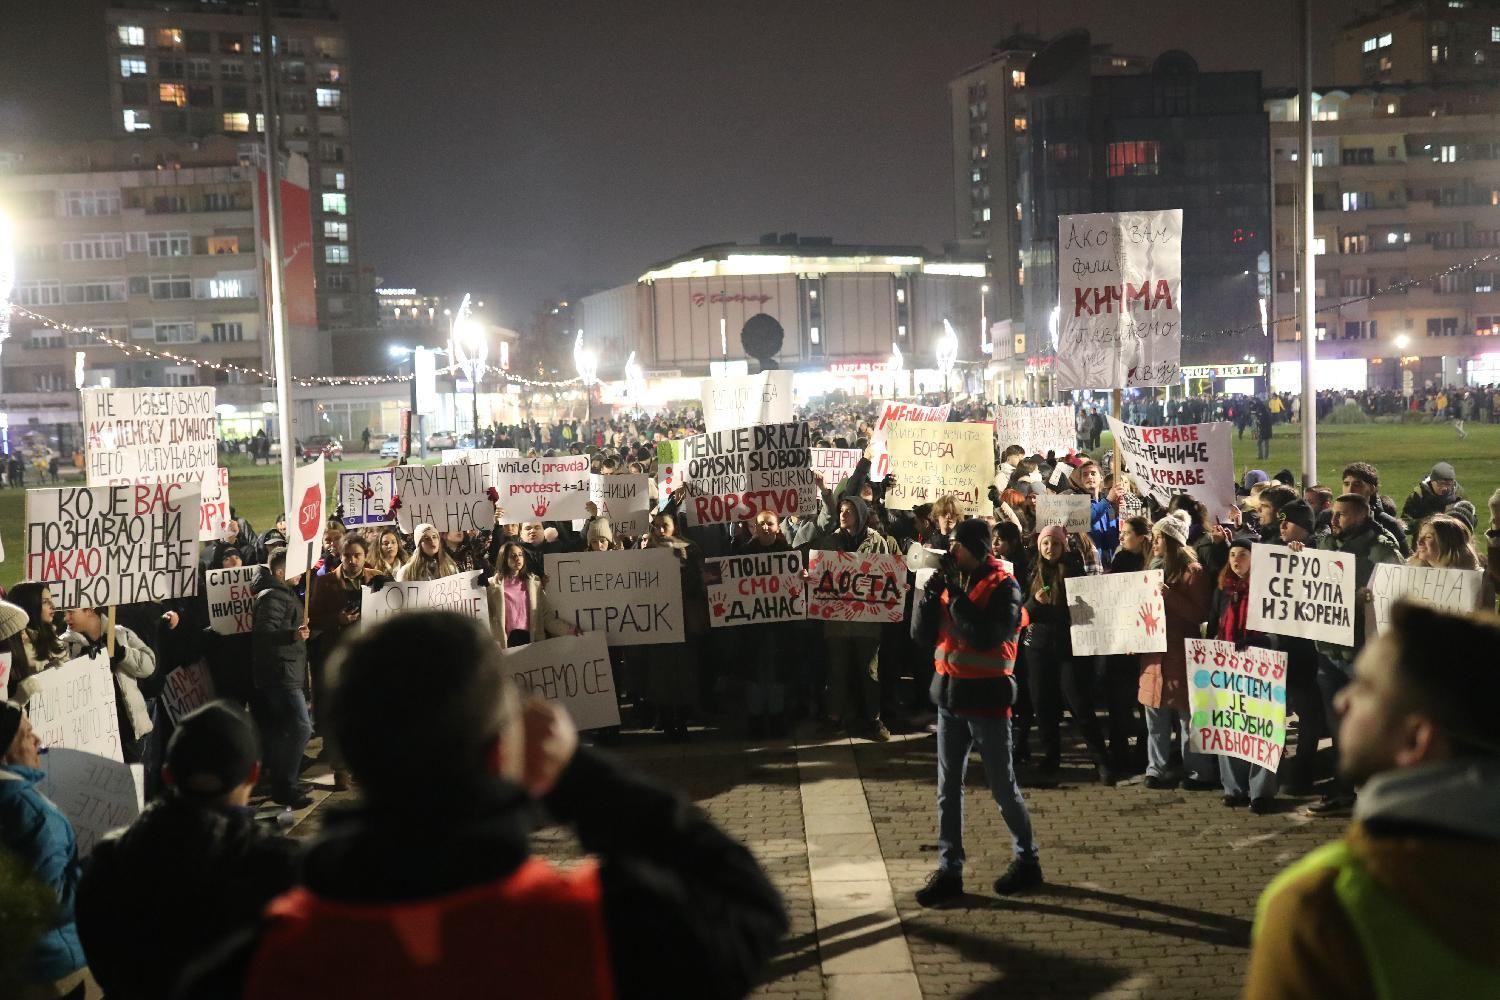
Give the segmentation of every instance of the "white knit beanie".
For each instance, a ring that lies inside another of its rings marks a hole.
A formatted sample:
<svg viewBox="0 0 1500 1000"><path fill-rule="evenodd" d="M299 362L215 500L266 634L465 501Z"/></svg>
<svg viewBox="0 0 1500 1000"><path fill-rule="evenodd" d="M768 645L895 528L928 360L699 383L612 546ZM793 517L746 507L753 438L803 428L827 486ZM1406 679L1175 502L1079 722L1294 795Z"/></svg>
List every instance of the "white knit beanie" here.
<svg viewBox="0 0 1500 1000"><path fill-rule="evenodd" d="M1191 522L1190 517L1186 511L1173 510L1153 525L1153 532L1162 534L1182 545L1186 546Z"/></svg>

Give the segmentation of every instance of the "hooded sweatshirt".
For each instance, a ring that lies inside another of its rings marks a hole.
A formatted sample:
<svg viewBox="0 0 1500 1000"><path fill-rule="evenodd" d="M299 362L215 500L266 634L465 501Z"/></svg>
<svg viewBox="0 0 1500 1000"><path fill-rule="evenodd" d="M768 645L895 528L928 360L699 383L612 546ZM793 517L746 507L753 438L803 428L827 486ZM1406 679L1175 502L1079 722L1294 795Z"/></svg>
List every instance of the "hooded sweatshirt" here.
<svg viewBox="0 0 1500 1000"><path fill-rule="evenodd" d="M892 551L890 540L876 529L868 527L869 507L859 496L851 494L839 497L838 504L848 503L853 507L857 526L853 532L845 532L838 527L838 512L836 508L833 528L822 535L810 546L812 550L887 554ZM824 625L824 637L848 637L879 638L881 631L880 623L826 621Z"/></svg>

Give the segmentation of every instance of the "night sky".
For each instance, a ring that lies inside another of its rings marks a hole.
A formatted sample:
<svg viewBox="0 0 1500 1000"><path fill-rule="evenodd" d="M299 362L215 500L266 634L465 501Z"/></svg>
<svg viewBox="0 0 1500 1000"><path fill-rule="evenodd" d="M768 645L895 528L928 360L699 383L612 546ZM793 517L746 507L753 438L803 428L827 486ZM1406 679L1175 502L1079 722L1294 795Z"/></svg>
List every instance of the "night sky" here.
<svg viewBox="0 0 1500 1000"><path fill-rule="evenodd" d="M389 284L440 292L471 290L494 299L503 322L522 327L542 302L628 281L651 264L700 245L788 230L855 243L919 244L939 252L952 233L951 148L947 81L1018 27L1048 35L1083 25L1120 51L1153 56L1170 47L1191 51L1204 69L1261 69L1269 86L1295 82L1298 32L1295 0L1225 3L1202 0L995 2L988 0L652 0L648 2L474 2L470 0L343 0L352 48L356 217L364 260ZM0 141L95 136L109 130L102 0L5 0L0 9ZM1320 0L1320 68L1332 64L1324 48L1337 25L1367 2Z"/></svg>

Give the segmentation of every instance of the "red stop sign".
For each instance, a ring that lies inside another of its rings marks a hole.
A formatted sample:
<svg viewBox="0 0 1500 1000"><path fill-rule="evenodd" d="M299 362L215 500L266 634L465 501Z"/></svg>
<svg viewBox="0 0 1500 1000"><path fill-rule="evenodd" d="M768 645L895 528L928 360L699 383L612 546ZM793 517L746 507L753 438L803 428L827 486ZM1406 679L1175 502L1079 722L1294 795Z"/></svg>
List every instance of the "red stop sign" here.
<svg viewBox="0 0 1500 1000"><path fill-rule="evenodd" d="M315 485L309 487L301 501L298 519L298 527L303 541L311 542L316 538L321 517L322 505L322 496L321 489Z"/></svg>

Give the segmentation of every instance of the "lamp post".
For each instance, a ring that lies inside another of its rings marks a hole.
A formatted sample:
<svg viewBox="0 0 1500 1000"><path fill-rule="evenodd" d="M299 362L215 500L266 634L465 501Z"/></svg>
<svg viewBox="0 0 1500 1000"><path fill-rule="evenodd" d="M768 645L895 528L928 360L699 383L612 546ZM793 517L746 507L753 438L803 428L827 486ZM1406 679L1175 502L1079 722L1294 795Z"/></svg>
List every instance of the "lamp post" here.
<svg viewBox="0 0 1500 1000"><path fill-rule="evenodd" d="M592 420L592 387L596 383L599 359L595 350L585 348L583 344L583 332L581 328L577 334L573 352L577 374L584 384L586 396L586 420L591 426Z"/></svg>
<svg viewBox="0 0 1500 1000"><path fill-rule="evenodd" d="M487 340L482 323L471 315L471 295L465 294L457 311L453 316L450 331L450 354L455 364L467 369L471 383L472 405L472 429L473 447L478 447L478 386L487 356Z"/></svg>
<svg viewBox="0 0 1500 1000"><path fill-rule="evenodd" d="M949 384L949 375L957 359L959 346L956 332L949 321L944 317L943 324L944 332L935 345L936 364L943 377L945 402L951 400L951 392Z"/></svg>
<svg viewBox="0 0 1500 1000"><path fill-rule="evenodd" d="M636 360L636 354L633 350L627 360L624 367L624 374L630 398L638 418L643 412L642 402L645 386L643 368Z"/></svg>
<svg viewBox="0 0 1500 1000"><path fill-rule="evenodd" d="M987 322L987 296L990 289L989 284L982 284L980 288L981 352L987 355L992 355L995 347L989 338L989 326Z"/></svg>
<svg viewBox="0 0 1500 1000"><path fill-rule="evenodd" d="M887 364L888 369L891 374L891 388L890 397L895 399L898 395L898 385L904 366L904 357L898 345L893 342L891 356Z"/></svg>

